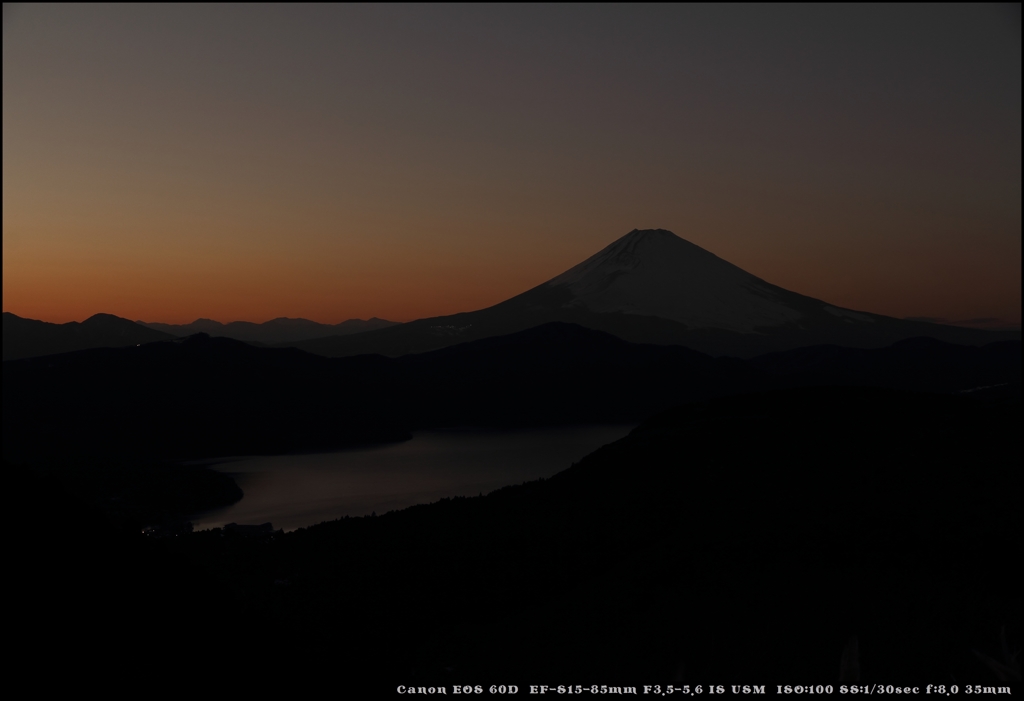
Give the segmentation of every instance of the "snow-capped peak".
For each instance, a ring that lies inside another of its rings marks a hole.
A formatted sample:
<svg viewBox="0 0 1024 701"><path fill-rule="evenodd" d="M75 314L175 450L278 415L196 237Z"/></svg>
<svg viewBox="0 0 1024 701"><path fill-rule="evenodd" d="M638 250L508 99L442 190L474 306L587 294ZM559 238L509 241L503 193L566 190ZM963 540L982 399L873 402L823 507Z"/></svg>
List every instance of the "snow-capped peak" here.
<svg viewBox="0 0 1024 701"><path fill-rule="evenodd" d="M669 319L685 324L691 328L714 328L750 333L758 327L770 327L794 323L802 314L780 298L779 289L666 230L655 229L632 231L581 263L549 281L547 285L567 288L574 296L573 305L581 305L594 312L640 314Z"/></svg>

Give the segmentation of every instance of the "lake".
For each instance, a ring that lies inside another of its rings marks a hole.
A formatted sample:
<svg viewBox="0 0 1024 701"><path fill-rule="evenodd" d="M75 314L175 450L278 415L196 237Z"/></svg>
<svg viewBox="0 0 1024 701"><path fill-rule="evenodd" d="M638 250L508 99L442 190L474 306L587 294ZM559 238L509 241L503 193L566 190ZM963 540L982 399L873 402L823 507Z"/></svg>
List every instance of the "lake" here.
<svg viewBox="0 0 1024 701"><path fill-rule="evenodd" d="M377 514L455 496L477 496L508 485L550 477L600 447L624 437L634 426L618 425L509 430L457 429L415 432L411 441L328 453L237 458L214 464L210 467L232 475L245 494L242 500L231 506L189 517L196 530L220 527L227 523L252 524L271 522L275 528L289 531L346 516Z"/></svg>

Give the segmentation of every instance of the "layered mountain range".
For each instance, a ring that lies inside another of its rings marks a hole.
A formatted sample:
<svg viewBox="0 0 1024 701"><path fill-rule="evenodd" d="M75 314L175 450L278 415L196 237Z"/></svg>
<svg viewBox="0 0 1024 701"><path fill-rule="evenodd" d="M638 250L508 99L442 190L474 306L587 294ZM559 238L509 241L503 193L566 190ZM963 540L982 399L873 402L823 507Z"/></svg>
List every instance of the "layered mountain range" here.
<svg viewBox="0 0 1024 701"><path fill-rule="evenodd" d="M217 321L201 318L189 324L176 325L153 322L136 321L140 325L176 336L182 337L202 332L214 337L224 337L251 343L270 345L275 344L286 344L329 336L342 336L394 326L398 323L374 317L367 320L350 319L338 324L323 324L306 319L281 317L262 323L238 321L225 324Z"/></svg>
<svg viewBox="0 0 1024 701"><path fill-rule="evenodd" d="M703 354L683 347L630 343L603 332L558 322L398 359L374 355L331 359L292 349L263 348L207 334L125 348L104 348L3 363L3 448L8 457L59 451L101 455L122 454L185 458L330 450L350 445L405 439L412 430L457 426L503 427L635 422L682 403L752 392L812 386L872 386L975 398L1020 398L1020 341L1002 341L975 348L928 339L910 339L882 349L856 349L827 346L795 349L747 360Z"/></svg>
<svg viewBox="0 0 1024 701"><path fill-rule="evenodd" d="M329 336L339 336L383 328L398 323L376 318L366 320L352 319L334 325L317 323L306 319L278 318L260 324L241 321L225 324L208 319L198 319L190 324L178 325L133 321L108 314L96 314L83 321L59 324L23 318L9 312L3 312L3 361L42 356L95 348L132 346L202 333L215 337L225 337L255 345L287 345L293 342Z"/></svg>
<svg viewBox="0 0 1024 701"><path fill-rule="evenodd" d="M5 311L2 318L3 347L3 361L64 353L93 348L134 346L159 341L173 339L174 335L158 330L145 327L123 318L108 314L96 314L83 321L58 324L23 318Z"/></svg>
<svg viewBox="0 0 1024 701"><path fill-rule="evenodd" d="M757 277L664 229L631 231L586 260L546 282L494 306L475 311L398 323L376 318L327 325L304 319L279 318L260 324L245 322L222 323L203 318L186 325L129 321L101 313L79 324L48 324L4 313L4 360L99 347L125 346L201 333L262 345L294 347L331 358L374 353L392 357L435 350L469 341L510 334L552 322L572 323L635 343L684 346L710 355L749 358L766 353L824 344L858 348L881 348L912 337L928 337L955 344L976 345L1020 338L1020 331L987 331L891 317L841 307L778 287Z"/></svg>
<svg viewBox="0 0 1024 701"><path fill-rule="evenodd" d="M749 358L764 353L814 345L833 344L858 348L880 348L911 337L929 337L952 343L975 345L1020 337L1019 332L991 332L895 318L847 309L770 284L667 230L633 230L583 262L535 288L483 310L419 320L343 338L329 337L290 344L313 353L334 357L370 353L392 356L432 350L467 341L516 332L556 320L610 333L630 342L685 346L708 354Z"/></svg>

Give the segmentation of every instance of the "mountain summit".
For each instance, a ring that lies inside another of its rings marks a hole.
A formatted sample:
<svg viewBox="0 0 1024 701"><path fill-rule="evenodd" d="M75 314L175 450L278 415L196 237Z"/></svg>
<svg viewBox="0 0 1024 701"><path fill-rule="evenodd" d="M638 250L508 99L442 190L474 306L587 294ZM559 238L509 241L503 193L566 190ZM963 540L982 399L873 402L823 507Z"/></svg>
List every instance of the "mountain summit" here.
<svg viewBox="0 0 1024 701"><path fill-rule="evenodd" d="M3 344L3 360L42 356L100 347L124 347L171 339L172 335L151 329L110 314L96 314L83 321L58 324L23 318L5 311L2 316Z"/></svg>
<svg viewBox="0 0 1024 701"><path fill-rule="evenodd" d="M49 324L4 313L4 360L97 347L134 345L202 331L251 343L296 347L321 355L335 357L368 354L395 356L430 351L469 341L511 334L552 322L570 323L609 333L629 342L684 346L710 355L748 358L766 353L826 344L857 348L881 348L912 337L927 337L963 345L981 345L1000 340L1019 340L1020 332L993 332L899 319L839 307L775 286L664 229L633 230L569 270L508 300L481 310L397 324L379 319L352 320L331 326L302 319L277 319L260 325L237 321L227 325L204 319L182 326L134 323L108 315L97 315L79 324Z"/></svg>
<svg viewBox="0 0 1024 701"><path fill-rule="evenodd" d="M709 354L745 357L806 346L828 344L859 348L879 348L911 337L930 337L952 343L975 345L1020 337L1018 332L998 333L904 320L843 308L772 285L664 229L633 230L574 267L544 283L492 307L477 311L425 319L344 337L329 337L290 344L328 357L375 353L393 356L428 351L472 340L512 333L557 320L604 331L631 342L686 346Z"/></svg>
<svg viewBox="0 0 1024 701"><path fill-rule="evenodd" d="M785 302L785 292L665 229L632 231L585 261L547 282L548 286L565 288L573 297L572 305L580 305L595 313L639 314L678 322L692 329L715 328L741 333L754 333L758 328L797 323L802 314Z"/></svg>

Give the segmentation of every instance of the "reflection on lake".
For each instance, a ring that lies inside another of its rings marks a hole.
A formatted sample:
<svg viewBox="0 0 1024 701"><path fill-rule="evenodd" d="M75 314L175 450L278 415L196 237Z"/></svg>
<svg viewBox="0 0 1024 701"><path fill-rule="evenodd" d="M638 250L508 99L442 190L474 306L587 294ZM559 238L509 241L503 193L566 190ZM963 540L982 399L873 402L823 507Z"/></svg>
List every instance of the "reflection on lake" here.
<svg viewBox="0 0 1024 701"><path fill-rule="evenodd" d="M328 453L240 458L212 466L233 476L246 495L238 504L190 517L197 530L219 527L227 523L252 524L272 522L275 529L292 530L341 517L379 514L452 496L474 496L507 486L554 475L600 447L625 436L632 427L623 425L511 430L452 430L416 432L411 440L396 444Z"/></svg>

